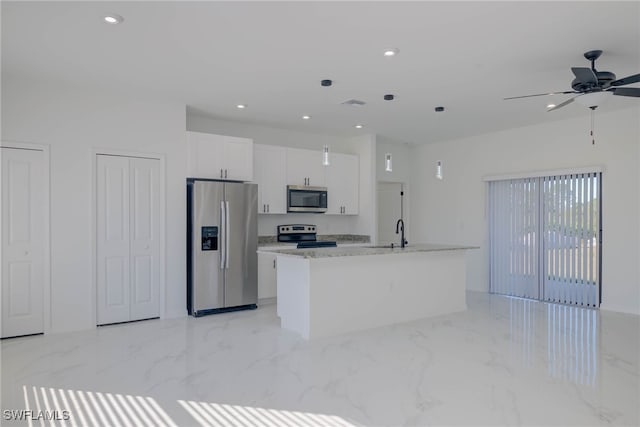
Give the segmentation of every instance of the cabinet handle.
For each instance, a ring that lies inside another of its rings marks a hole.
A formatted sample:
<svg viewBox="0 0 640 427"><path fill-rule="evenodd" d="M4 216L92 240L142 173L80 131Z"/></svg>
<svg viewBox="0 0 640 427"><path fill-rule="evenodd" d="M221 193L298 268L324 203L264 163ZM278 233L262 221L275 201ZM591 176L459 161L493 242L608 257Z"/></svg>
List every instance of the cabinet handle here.
<svg viewBox="0 0 640 427"><path fill-rule="evenodd" d="M267 212L266 211L266 206L267 205L263 204L263 213Z"/></svg>
<svg viewBox="0 0 640 427"><path fill-rule="evenodd" d="M223 177L227 178L228 176L227 177L227 172L228 172L226 168L225 171L224 175L226 175Z"/></svg>
<svg viewBox="0 0 640 427"><path fill-rule="evenodd" d="M223 169L220 169L220 178L223 178Z"/></svg>
<svg viewBox="0 0 640 427"><path fill-rule="evenodd" d="M273 262L273 267L275 270L276 266L276 259L274 259Z"/></svg>
<svg viewBox="0 0 640 427"><path fill-rule="evenodd" d="M267 212L270 212L270 206L271 205L267 204Z"/></svg>

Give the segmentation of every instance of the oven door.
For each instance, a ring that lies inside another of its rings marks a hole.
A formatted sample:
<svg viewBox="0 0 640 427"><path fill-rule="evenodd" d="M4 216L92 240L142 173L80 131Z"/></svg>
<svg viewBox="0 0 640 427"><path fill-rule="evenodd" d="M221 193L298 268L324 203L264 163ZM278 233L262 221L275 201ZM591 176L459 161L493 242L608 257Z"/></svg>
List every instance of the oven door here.
<svg viewBox="0 0 640 427"><path fill-rule="evenodd" d="M289 185L291 186L287 186L287 212L300 212L323 213L327 211L327 191L326 187L319 187L297 186Z"/></svg>

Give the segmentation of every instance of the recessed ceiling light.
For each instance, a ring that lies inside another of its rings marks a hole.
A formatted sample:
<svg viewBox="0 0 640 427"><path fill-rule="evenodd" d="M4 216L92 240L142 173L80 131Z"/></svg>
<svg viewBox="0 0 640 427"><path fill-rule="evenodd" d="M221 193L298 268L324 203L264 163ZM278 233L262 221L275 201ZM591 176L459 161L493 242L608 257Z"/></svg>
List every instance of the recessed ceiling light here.
<svg viewBox="0 0 640 427"><path fill-rule="evenodd" d="M111 24L119 24L123 22L124 20L125 19L121 16L116 14L109 14L111 15L107 15L103 18L106 23Z"/></svg>
<svg viewBox="0 0 640 427"><path fill-rule="evenodd" d="M363 128L363 125L362 124L358 124L354 126L356 127L355 128L359 129Z"/></svg>
<svg viewBox="0 0 640 427"><path fill-rule="evenodd" d="M238 104L237 107L239 109L245 109L246 107L246 105L244 104Z"/></svg>
<svg viewBox="0 0 640 427"><path fill-rule="evenodd" d="M388 48L390 49L385 49L384 54L385 57L391 57L396 55L399 53L399 49L395 48Z"/></svg>
<svg viewBox="0 0 640 427"><path fill-rule="evenodd" d="M312 117L308 115L304 115L303 114L302 119L307 120L308 120Z"/></svg>
<svg viewBox="0 0 640 427"><path fill-rule="evenodd" d="M548 104L547 107L548 109L556 107L556 104Z"/></svg>

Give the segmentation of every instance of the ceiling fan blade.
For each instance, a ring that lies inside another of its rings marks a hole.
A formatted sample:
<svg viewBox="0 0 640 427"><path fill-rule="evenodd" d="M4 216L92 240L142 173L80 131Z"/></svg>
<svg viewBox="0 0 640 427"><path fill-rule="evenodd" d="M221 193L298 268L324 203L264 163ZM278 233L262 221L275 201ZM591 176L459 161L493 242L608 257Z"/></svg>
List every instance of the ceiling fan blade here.
<svg viewBox="0 0 640 427"><path fill-rule="evenodd" d="M563 107L573 102L576 97L573 97L564 102L553 107L548 109L547 112L553 111ZM578 96L580 96L579 94Z"/></svg>
<svg viewBox="0 0 640 427"><path fill-rule="evenodd" d="M562 92L555 92L539 94L512 97L504 98L502 99L507 100L524 98L542 96L554 95L563 94L569 94L578 93L580 92L570 91L566 91Z"/></svg>
<svg viewBox="0 0 640 427"><path fill-rule="evenodd" d="M635 74L637 75L634 75L619 79L614 81L610 83L610 86L619 86L626 85L638 82L640 82L640 74Z"/></svg>
<svg viewBox="0 0 640 427"><path fill-rule="evenodd" d="M571 69L573 73L580 82L584 84L597 84L598 80L596 75L592 69L584 67L572 67Z"/></svg>
<svg viewBox="0 0 640 427"><path fill-rule="evenodd" d="M611 92L615 95L621 96L636 97L640 97L640 88L611 88L611 89L606 90Z"/></svg>

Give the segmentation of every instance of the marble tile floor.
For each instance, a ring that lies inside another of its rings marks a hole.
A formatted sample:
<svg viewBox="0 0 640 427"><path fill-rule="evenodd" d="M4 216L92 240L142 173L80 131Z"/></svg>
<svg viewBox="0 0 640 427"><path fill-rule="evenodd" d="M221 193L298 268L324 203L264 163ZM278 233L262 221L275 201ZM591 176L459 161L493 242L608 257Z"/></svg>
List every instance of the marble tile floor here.
<svg viewBox="0 0 640 427"><path fill-rule="evenodd" d="M543 426L640 425L640 316L635 316L468 292L468 311L449 315L308 342L280 328L274 304L262 306L257 310L204 317L148 321L103 327L88 331L13 339L1 341L2 425L24 425L273 426L325 426L530 425ZM54 423L41 420L54 417ZM8 421L22 417L22 422Z"/></svg>

